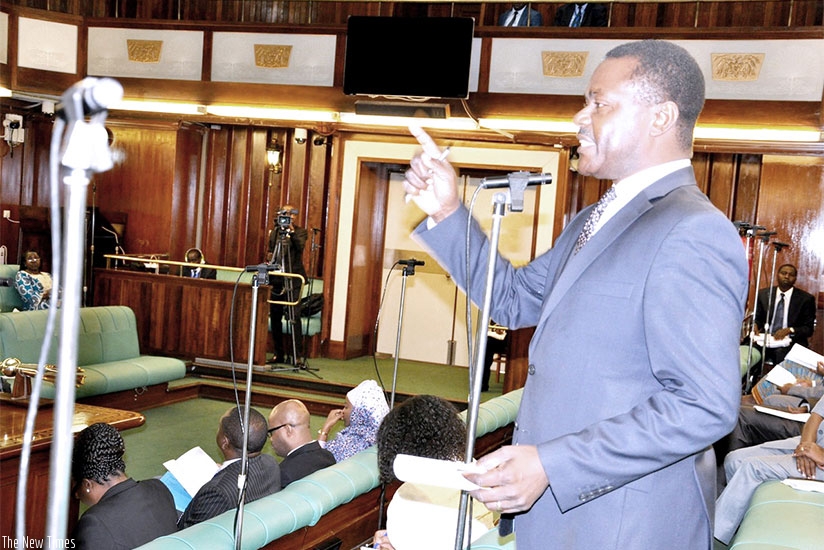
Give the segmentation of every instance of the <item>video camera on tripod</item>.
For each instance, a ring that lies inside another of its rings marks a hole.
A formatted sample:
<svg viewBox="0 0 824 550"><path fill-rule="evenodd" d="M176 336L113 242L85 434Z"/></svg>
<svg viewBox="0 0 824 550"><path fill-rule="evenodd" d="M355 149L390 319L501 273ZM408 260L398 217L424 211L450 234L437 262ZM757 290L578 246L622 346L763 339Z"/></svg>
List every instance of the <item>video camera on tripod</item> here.
<svg viewBox="0 0 824 550"><path fill-rule="evenodd" d="M293 218L298 212L294 209L283 209L278 211L276 220L276 227L279 233L284 234L290 234L294 231L293 222Z"/></svg>

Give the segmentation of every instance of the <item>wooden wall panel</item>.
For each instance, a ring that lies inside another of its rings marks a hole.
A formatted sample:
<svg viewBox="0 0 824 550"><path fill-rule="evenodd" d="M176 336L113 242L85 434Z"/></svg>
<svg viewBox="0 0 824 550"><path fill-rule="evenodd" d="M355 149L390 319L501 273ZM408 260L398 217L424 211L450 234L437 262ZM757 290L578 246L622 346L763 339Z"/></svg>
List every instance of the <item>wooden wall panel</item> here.
<svg viewBox="0 0 824 550"><path fill-rule="evenodd" d="M177 126L151 127L138 125L128 126L117 125L111 128L114 135L114 146L124 153L126 159L108 171L96 175L94 179L96 186L89 191L90 199L104 212L129 212L128 222L123 246L128 254L139 254L168 253L171 249L173 189L175 174Z"/></svg>
<svg viewBox="0 0 824 550"><path fill-rule="evenodd" d="M737 159L736 155L723 154L719 155L713 155L713 158L710 169L710 175L707 188L703 190L709 197L713 204L728 216L730 216L732 211L732 191L737 173Z"/></svg>
<svg viewBox="0 0 824 550"><path fill-rule="evenodd" d="M762 155L745 154L740 156L738 176L734 190L735 195L734 200L733 210L730 214L731 220L741 220L752 224L755 223L758 204L758 191L761 177Z"/></svg>
<svg viewBox="0 0 824 550"><path fill-rule="evenodd" d="M341 1L299 2L260 0L208 0L181 0L174 2L159 0L124 1L120 0L16 0L11 3L21 6L84 16L148 20L197 21L244 23L345 25L349 15L381 15L464 16L475 17L479 26L495 26L499 15L511 5L506 2L385 2L371 1L357 2ZM621 0L607 3L611 13L610 27L693 27L697 18L699 27L740 26L805 26L821 25L822 9L820 0L788 0L694 1L628 2ZM542 13L545 27L552 25L557 8L566 2L533 2L532 7Z"/></svg>
<svg viewBox="0 0 824 550"><path fill-rule="evenodd" d="M202 146L206 132L202 126L190 124L181 124L177 133L174 179L172 194L171 220L175 221L179 220L183 223L172 223L173 234L169 252L171 259L184 261L186 249L199 245L196 240L197 232L197 210L198 192L201 174L201 168ZM200 246L208 263L217 261L215 251L206 249Z"/></svg>
<svg viewBox="0 0 824 550"><path fill-rule="evenodd" d="M99 269L95 271L97 288L94 305L126 305L135 311L141 353L179 357L190 360L198 357L229 362L232 349L234 362L248 362L249 334L253 334L255 345L254 364L265 364L268 330L268 309L266 301L269 295L270 286L260 286L257 296L257 311L256 326L251 329L252 288L249 284L239 286L236 295L234 283L110 269ZM230 321L233 326L231 347L229 335Z"/></svg>
<svg viewBox="0 0 824 550"><path fill-rule="evenodd" d="M778 232L775 239L791 244L790 248L780 252L778 263L794 263L799 269L797 285L816 296L824 290L824 206L824 158L806 158L764 155L758 205L758 224Z"/></svg>
<svg viewBox="0 0 824 550"><path fill-rule="evenodd" d="M381 183L389 180L384 166L367 163L362 163L359 171L352 241L353 256L350 260L350 273L348 293L348 303L355 306L347 308L345 336L346 358L371 354L374 346L373 331L380 295L373 295L373 289L380 289L380 284L374 281L382 276L383 230L385 219L387 192L386 186Z"/></svg>

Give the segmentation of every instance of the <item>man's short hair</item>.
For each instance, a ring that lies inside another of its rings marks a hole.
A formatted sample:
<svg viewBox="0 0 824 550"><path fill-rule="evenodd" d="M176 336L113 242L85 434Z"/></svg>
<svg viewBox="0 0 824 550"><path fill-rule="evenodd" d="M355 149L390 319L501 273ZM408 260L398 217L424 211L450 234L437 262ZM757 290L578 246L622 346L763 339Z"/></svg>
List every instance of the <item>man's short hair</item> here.
<svg viewBox="0 0 824 550"><path fill-rule="evenodd" d="M252 408L250 411L249 421L248 452L252 453L261 451L266 443L268 426L267 421L260 412ZM224 434L227 438L232 447L239 451L243 449L243 428L241 422L242 413L238 408L233 407L221 418L221 425Z"/></svg>
<svg viewBox="0 0 824 550"><path fill-rule="evenodd" d="M670 42L658 40L643 40L620 45L606 53L606 58L614 58L631 57L637 59L638 63L632 75L642 99L652 104L673 101L679 108L678 130L679 143L685 148L692 148L693 130L704 104L705 96L705 83L703 73L695 60L687 50Z"/></svg>

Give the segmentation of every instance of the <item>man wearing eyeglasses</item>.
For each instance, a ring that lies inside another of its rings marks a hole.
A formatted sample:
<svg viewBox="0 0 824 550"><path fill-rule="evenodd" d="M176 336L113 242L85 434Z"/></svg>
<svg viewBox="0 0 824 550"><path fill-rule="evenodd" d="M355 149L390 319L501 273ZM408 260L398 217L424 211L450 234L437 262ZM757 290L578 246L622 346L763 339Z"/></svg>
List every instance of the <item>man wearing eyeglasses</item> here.
<svg viewBox="0 0 824 550"><path fill-rule="evenodd" d="M285 488L291 482L304 477L316 471L336 463L335 459L331 452L320 447L319 443L312 438L310 426L310 412L300 400L292 399L280 403L274 407L270 413L268 421L270 427L268 431L272 446L277 455L284 459L280 464L281 484Z"/></svg>

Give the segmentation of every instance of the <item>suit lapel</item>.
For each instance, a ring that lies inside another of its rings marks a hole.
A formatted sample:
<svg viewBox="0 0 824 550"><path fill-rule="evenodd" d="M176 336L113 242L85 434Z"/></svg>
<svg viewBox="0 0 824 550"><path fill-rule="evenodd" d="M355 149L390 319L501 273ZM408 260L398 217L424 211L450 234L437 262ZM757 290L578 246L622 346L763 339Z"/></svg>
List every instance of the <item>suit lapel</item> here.
<svg viewBox="0 0 824 550"><path fill-rule="evenodd" d="M569 290L582 274L603 252L611 244L617 239L646 212L653 207L657 200L679 187L695 184L694 174L691 167L670 174L652 184L636 196L601 227L577 254L572 253L577 235L583 225L583 221L579 224L578 231L565 240L566 250L562 251L567 257L555 278L555 282L551 287L550 294L546 300L539 320L538 327L548 317Z"/></svg>

